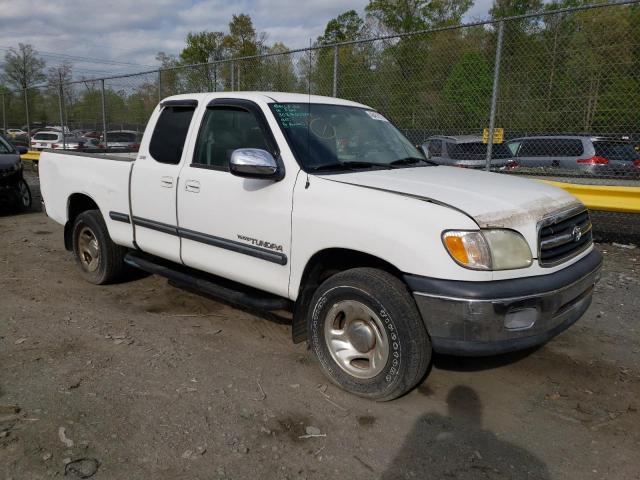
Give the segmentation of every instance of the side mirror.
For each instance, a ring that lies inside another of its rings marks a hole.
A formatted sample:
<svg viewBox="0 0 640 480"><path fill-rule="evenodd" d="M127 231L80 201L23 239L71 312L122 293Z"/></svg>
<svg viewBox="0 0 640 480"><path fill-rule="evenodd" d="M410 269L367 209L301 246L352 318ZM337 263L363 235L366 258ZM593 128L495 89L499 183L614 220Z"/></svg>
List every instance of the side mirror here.
<svg viewBox="0 0 640 480"><path fill-rule="evenodd" d="M431 157L431 155L428 148L426 144L422 144L420 147L426 159L430 159Z"/></svg>
<svg viewBox="0 0 640 480"><path fill-rule="evenodd" d="M28 148L23 146L15 146L16 150L19 155L23 155L28 153Z"/></svg>
<svg viewBox="0 0 640 480"><path fill-rule="evenodd" d="M229 168L231 173L236 176L248 178L266 179L281 180L283 172L274 158L270 153L262 149L248 148L241 148L233 151L230 159Z"/></svg>

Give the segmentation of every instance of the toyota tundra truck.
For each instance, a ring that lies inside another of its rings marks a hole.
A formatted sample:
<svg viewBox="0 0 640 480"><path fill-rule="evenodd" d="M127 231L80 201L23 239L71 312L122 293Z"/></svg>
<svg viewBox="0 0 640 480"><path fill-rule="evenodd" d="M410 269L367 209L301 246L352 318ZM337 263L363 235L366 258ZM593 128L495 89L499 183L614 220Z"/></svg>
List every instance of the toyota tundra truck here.
<svg viewBox="0 0 640 480"><path fill-rule="evenodd" d="M542 345L577 321L588 310L603 259L594 248L588 210L566 191L535 181L502 174L433 165L381 113L364 105L335 98L286 93L226 92L176 95L163 100L153 112L135 158L78 152L45 151L40 158L41 188L46 215L64 226L64 246L74 255L80 274L92 284L114 283L129 265L168 278L171 284L253 310L291 312L293 342L307 341L326 377L347 391L375 400L391 400L412 389L426 376L433 352L469 356L493 355Z"/></svg>

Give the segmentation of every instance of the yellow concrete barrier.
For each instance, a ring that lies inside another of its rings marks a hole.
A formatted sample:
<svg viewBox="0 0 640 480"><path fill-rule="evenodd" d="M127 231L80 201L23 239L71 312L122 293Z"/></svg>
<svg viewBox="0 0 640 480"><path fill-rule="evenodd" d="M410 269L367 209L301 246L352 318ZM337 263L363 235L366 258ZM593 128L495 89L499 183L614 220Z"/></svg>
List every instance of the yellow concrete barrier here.
<svg viewBox="0 0 640 480"><path fill-rule="evenodd" d="M38 151L28 151L28 153L21 155L21 159L27 161L38 161L40 156L40 152Z"/></svg>
<svg viewBox="0 0 640 480"><path fill-rule="evenodd" d="M575 196L583 202L589 209L615 212L634 213L640 213L640 187L608 186L575 184L545 180L540 181L562 188Z"/></svg>

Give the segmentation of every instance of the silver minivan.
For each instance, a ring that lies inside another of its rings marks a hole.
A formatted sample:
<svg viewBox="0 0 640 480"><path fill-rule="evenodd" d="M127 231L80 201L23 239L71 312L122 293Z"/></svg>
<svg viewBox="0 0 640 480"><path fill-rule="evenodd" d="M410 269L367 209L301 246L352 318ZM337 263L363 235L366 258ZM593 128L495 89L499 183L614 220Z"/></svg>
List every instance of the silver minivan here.
<svg viewBox="0 0 640 480"><path fill-rule="evenodd" d="M428 159L439 164L469 168L481 169L486 167L487 144L483 144L481 136L475 135L443 136L440 135L429 137L421 146L423 152ZM492 150L491 168L500 169L507 169L515 166L511 152L505 144L494 144Z"/></svg>
<svg viewBox="0 0 640 480"><path fill-rule="evenodd" d="M537 170L546 173L599 175L604 177L621 176L637 178L640 174L640 155L629 142L613 138L590 136L567 136L541 136L517 138L509 141L507 145L515 157L520 169L524 170L528 169Z"/></svg>

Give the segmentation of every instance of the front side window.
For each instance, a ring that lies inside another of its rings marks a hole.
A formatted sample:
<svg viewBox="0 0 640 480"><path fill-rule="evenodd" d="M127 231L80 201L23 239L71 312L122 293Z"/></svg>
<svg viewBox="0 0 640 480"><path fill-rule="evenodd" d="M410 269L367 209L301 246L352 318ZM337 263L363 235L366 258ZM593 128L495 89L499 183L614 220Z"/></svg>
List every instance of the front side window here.
<svg viewBox="0 0 640 480"><path fill-rule="evenodd" d="M430 155L435 156L440 156L442 153L442 141L440 140L431 140L429 143L429 151Z"/></svg>
<svg viewBox="0 0 640 480"><path fill-rule="evenodd" d="M161 163L172 164L179 164L187 134L195 108L190 106L165 106L158 119L151 140L149 150L152 157L157 161Z"/></svg>
<svg viewBox="0 0 640 480"><path fill-rule="evenodd" d="M7 154L14 153L14 149L0 134L0 154Z"/></svg>
<svg viewBox="0 0 640 480"><path fill-rule="evenodd" d="M424 156L388 120L377 112L358 107L326 104L296 103L274 103L270 106L294 154L303 168L308 171L336 168L345 166L386 167L409 161L423 162Z"/></svg>
<svg viewBox="0 0 640 480"><path fill-rule="evenodd" d="M229 162L233 151L242 148L253 148L269 150L268 143L257 119L254 113L239 107L224 106L208 107L204 116L195 149L193 161L194 165L211 167L217 169L228 169Z"/></svg>

